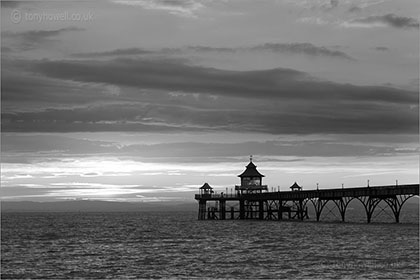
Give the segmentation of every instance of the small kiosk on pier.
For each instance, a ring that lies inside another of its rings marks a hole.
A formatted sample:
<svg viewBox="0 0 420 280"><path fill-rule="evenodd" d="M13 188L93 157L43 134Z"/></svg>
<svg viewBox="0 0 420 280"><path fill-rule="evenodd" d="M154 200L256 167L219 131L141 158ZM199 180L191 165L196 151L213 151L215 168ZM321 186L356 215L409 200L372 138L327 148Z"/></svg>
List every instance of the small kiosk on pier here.
<svg viewBox="0 0 420 280"><path fill-rule="evenodd" d="M291 191L301 191L302 189L301 185L300 187L296 182L290 187Z"/></svg>
<svg viewBox="0 0 420 280"><path fill-rule="evenodd" d="M208 183L204 183L204 185L199 189L200 191L200 195L205 196L206 196L210 197L212 193L214 193L213 189Z"/></svg>

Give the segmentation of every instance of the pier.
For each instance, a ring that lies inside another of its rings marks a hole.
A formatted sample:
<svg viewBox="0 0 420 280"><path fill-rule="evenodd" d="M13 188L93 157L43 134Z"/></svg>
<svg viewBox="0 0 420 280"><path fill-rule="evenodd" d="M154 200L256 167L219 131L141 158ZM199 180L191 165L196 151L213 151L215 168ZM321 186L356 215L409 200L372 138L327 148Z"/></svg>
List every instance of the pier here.
<svg viewBox="0 0 420 280"><path fill-rule="evenodd" d="M345 222L346 212L349 203L354 200L359 200L365 209L367 224L372 221L373 214L378 205L383 200L391 210L397 224L400 220L400 213L404 204L409 198L419 195L419 184L414 184L358 187L350 188L340 188L308 190L303 190L296 182L291 186L289 191L268 191L268 187L262 184L263 175L259 173L251 159L243 174L237 176L241 178L241 184L235 187L235 193L215 193L210 185L206 183L201 187L195 197L199 205L198 220L215 219L223 220L230 219L248 219L271 220L293 219L302 220L308 217L308 205L312 205L315 211L316 221L320 221L321 214L328 202L332 201L339 212L342 222Z"/></svg>

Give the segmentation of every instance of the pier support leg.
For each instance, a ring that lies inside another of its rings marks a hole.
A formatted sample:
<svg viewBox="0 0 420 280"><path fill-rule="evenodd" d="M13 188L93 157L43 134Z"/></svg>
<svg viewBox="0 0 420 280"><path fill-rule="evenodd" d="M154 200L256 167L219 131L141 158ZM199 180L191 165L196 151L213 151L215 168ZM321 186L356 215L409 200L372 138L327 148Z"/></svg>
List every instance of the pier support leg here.
<svg viewBox="0 0 420 280"><path fill-rule="evenodd" d="M231 218L233 221L234 217L234 207L231 207L230 212Z"/></svg>
<svg viewBox="0 0 420 280"><path fill-rule="evenodd" d="M298 218L301 220L305 219L304 218L304 211L303 204L302 200L299 200L298 215L299 213Z"/></svg>
<svg viewBox="0 0 420 280"><path fill-rule="evenodd" d="M337 206L339 210L342 220L342 222L345 222L345 213L347 206L346 204L345 206L345 204L342 199L341 199L338 204Z"/></svg>
<svg viewBox="0 0 420 280"><path fill-rule="evenodd" d="M385 200L391 209L394 215L396 224L397 223L399 223L400 219L400 214L403 204L410 198L414 196L414 195L409 194L411 195L399 195L392 198L386 198Z"/></svg>
<svg viewBox="0 0 420 280"><path fill-rule="evenodd" d="M395 222L398 223L399 223L399 219L400 211L395 211L394 214L395 218Z"/></svg>
<svg viewBox="0 0 420 280"><path fill-rule="evenodd" d="M265 201L259 201L259 219L262 220L264 219L264 205Z"/></svg>
<svg viewBox="0 0 420 280"><path fill-rule="evenodd" d="M358 198L362 203L365 209L366 214L367 218L367 223L370 223L372 218L373 213L376 207L381 200L380 198L377 198L369 196L365 196L365 197Z"/></svg>
<svg viewBox="0 0 420 280"><path fill-rule="evenodd" d="M321 214L324 207L328 202L328 200L324 200L317 198L309 200L312 202L312 203L314 207L316 216L316 221L318 222L320 219Z"/></svg>
<svg viewBox="0 0 420 280"><path fill-rule="evenodd" d="M220 209L220 218L221 220L225 220L226 216L226 200L221 200L219 201Z"/></svg>
<svg viewBox="0 0 420 280"><path fill-rule="evenodd" d="M338 200L334 200L334 202L336 205L339 211L341 216L342 222L345 222L345 213L348 205L353 198L345 197L342 198Z"/></svg>
<svg viewBox="0 0 420 280"><path fill-rule="evenodd" d="M240 200L240 210L239 208L240 212L239 217L241 219L245 219L245 202L244 200Z"/></svg>
<svg viewBox="0 0 420 280"><path fill-rule="evenodd" d="M278 220L282 220L283 216L282 218L283 214L283 205L281 200L279 200L278 207Z"/></svg>
<svg viewBox="0 0 420 280"><path fill-rule="evenodd" d="M206 201L204 200L199 200L199 206L198 219L201 220L205 220L206 216Z"/></svg>
<svg viewBox="0 0 420 280"><path fill-rule="evenodd" d="M403 205L399 205L399 201L398 201L397 197L393 198L389 198L385 200L393 212L395 218L395 222L398 223L399 223L399 219L401 207Z"/></svg>

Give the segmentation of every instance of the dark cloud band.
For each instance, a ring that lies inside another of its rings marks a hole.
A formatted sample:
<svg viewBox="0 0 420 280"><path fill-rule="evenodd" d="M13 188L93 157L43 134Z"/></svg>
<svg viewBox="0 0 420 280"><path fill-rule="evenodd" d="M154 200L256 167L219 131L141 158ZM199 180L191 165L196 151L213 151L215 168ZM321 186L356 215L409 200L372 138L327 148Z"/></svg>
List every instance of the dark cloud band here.
<svg viewBox="0 0 420 280"><path fill-rule="evenodd" d="M77 53L72 56L77 57L88 58L103 57L132 56L156 54L154 55L171 54L179 54L189 52L210 53L226 53L249 52L268 52L289 54L306 55L316 57L320 57L337 58L351 61L355 61L356 59L341 51L333 50L323 46L316 46L310 43L267 43L254 46L233 48L227 47L197 46L188 46L184 48L166 48L155 50L148 50L140 48L134 48L118 49L109 51L85 53Z"/></svg>
<svg viewBox="0 0 420 280"><path fill-rule="evenodd" d="M34 84L22 88L11 84L14 80L7 79L3 81L5 106L9 110L3 111L2 130L7 131L192 131L208 130L260 132L276 134L347 133L416 133L418 129L418 93L389 87L340 84L315 79L303 72L284 68L254 71L230 71L191 65L181 60L168 60L117 59L104 61L91 60L39 61L15 61L15 67L47 77L56 83L62 83L70 87L74 82L78 90L68 90L69 97L63 98L59 86L48 87L49 79L40 84L41 90ZM38 99L52 105L48 108L39 108L35 111L26 106L26 112L18 109L31 96L30 92L39 94L32 97L33 103ZM103 93L93 90L92 85L115 86L122 89L120 93Z"/></svg>
<svg viewBox="0 0 420 280"><path fill-rule="evenodd" d="M179 91L189 93L199 93L247 98L263 99L267 98L317 100L343 100L399 103L418 104L418 95L414 92L406 91L389 87L373 86L356 86L348 84L341 84L313 79L305 73L290 69L280 68L267 70L249 71L230 71L190 65L181 60L151 60L129 59L116 59L108 61L96 61L92 60L82 61L50 61L46 60L27 63L27 69L51 77L66 80L85 82L105 83L114 85L135 87L141 89L151 89L173 91Z"/></svg>
<svg viewBox="0 0 420 280"><path fill-rule="evenodd" d="M415 19L410 17L406 17L398 16L394 14L389 14L377 16L369 16L364 18L360 18L353 21L355 23L370 24L374 24L378 23L385 24L392 27L397 28L405 29L414 28L418 29L419 27L419 21Z"/></svg>

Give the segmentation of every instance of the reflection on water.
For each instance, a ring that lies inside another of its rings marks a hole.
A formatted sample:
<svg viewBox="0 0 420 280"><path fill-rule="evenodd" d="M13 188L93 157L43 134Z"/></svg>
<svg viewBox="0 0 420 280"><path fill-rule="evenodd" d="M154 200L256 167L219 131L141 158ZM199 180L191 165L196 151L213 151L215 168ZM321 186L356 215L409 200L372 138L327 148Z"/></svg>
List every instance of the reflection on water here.
<svg viewBox="0 0 420 280"><path fill-rule="evenodd" d="M390 223L366 224L362 223L329 223L277 221L196 221L196 213L161 213L2 213L1 273L3 278L113 278L251 278L268 278L272 279L287 278L338 278L417 278L419 273L419 223L394 224Z"/></svg>

